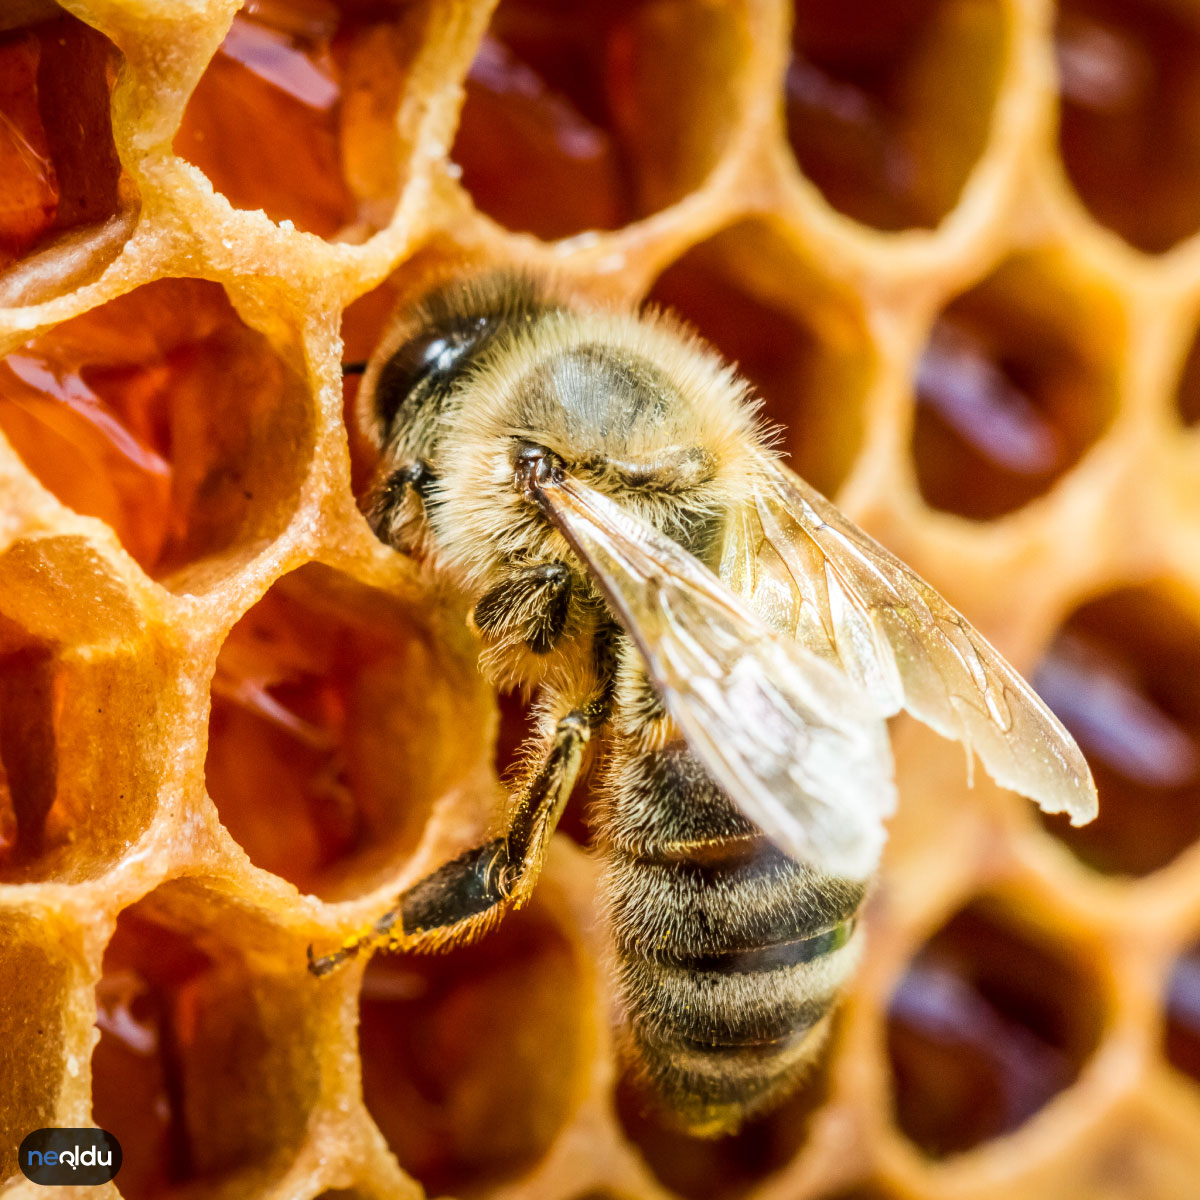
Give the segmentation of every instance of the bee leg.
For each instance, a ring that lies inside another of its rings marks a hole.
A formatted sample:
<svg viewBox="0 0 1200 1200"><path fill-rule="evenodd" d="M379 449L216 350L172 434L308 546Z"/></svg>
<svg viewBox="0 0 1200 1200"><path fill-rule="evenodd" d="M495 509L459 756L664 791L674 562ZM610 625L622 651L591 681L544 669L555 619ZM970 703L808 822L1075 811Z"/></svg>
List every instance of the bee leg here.
<svg viewBox="0 0 1200 1200"><path fill-rule="evenodd" d="M578 777L592 725L584 713L574 709L558 721L551 742L539 765L530 775L510 813L506 833L460 855L402 893L393 908L330 954L315 958L310 945L307 963L312 974L322 976L366 948L384 944L393 949L430 950L471 940L488 930L510 907L520 907L530 895L541 868L546 847Z"/></svg>
<svg viewBox="0 0 1200 1200"><path fill-rule="evenodd" d="M521 642L536 654L546 654L555 648L567 624L572 588L572 570L564 563L555 561L514 568L510 575L490 590L476 603L472 616L478 630L486 639Z"/></svg>
<svg viewBox="0 0 1200 1200"><path fill-rule="evenodd" d="M389 544L393 543L393 526L398 524L406 496L411 492L424 501L436 479L427 463L420 461L414 461L389 472L373 487L366 505L366 517L377 537Z"/></svg>

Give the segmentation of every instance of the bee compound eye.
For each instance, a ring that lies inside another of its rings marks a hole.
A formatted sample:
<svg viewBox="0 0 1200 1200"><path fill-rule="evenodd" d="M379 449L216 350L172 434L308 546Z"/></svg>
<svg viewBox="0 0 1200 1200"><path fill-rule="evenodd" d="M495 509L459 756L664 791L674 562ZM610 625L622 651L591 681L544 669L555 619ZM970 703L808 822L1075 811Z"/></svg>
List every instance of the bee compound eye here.
<svg viewBox="0 0 1200 1200"><path fill-rule="evenodd" d="M374 406L377 417L385 429L390 429L403 409L406 400L424 383L450 379L468 354L478 348L488 331L486 321L481 319L452 325L440 324L426 329L398 346L380 369L375 388Z"/></svg>

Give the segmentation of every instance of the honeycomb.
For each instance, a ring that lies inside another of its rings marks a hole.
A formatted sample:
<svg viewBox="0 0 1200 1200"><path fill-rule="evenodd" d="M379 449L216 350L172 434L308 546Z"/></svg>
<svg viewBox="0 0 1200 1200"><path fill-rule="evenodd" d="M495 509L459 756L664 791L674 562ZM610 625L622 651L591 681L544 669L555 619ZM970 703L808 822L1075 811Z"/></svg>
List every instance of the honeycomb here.
<svg viewBox="0 0 1200 1200"><path fill-rule="evenodd" d="M15 1172L15 1146L39 1126L104 1126L123 1143L125 1167L97 1196L373 1200L422 1194L577 1200L950 1200L1191 1198L1200 1178L1200 231L1200 6L1186 0L614 0L164 0L6 0L0 7L0 1173L13 1197L41 1194ZM568 810L534 902L481 943L439 956L380 955L318 981L305 973L305 947L337 945L404 887L471 842L501 801L503 775L529 722L526 701L482 684L462 612L372 536L356 505L374 463L340 364L369 356L394 310L439 272L482 265L552 270L586 297L672 305L745 371L780 425L794 466L942 590L1029 675L1085 747L1100 787L1102 817L1076 831L978 776L968 789L960 751L903 719L893 724L902 802L867 918L867 955L821 1067L785 1106L722 1141L689 1140L644 1113L618 1067L586 809Z"/></svg>

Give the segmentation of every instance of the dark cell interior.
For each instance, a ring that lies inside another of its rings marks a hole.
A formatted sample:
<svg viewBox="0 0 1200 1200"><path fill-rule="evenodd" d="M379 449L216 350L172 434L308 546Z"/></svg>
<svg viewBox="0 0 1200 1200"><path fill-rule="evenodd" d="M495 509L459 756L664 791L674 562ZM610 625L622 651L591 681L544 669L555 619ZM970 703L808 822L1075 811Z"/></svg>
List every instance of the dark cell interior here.
<svg viewBox="0 0 1200 1200"><path fill-rule="evenodd" d="M194 90L175 140L175 152L200 168L236 209L263 209L274 221L290 220L297 228L327 237L340 233L356 237L388 222L400 183L395 117L408 71L426 19L426 6L391 0L250 0L234 18L228 35Z"/></svg>
<svg viewBox="0 0 1200 1200"><path fill-rule="evenodd" d="M404 1169L417 1178L430 1195L476 1193L526 1172L541 1158L572 1113L583 1053L583 987L572 949L535 904L509 916L481 942L445 955L376 956L365 973L361 1003L360 1045L365 1103Z"/></svg>
<svg viewBox="0 0 1200 1200"><path fill-rule="evenodd" d="M669 1127L654 1110L629 1076L621 1078L616 1095L617 1112L625 1135L636 1146L661 1184L689 1200L730 1200L742 1196L783 1167L795 1156L805 1142L812 1116L827 1097L827 1081L822 1064L779 1108L747 1122L736 1134L711 1140L691 1136Z"/></svg>
<svg viewBox="0 0 1200 1200"><path fill-rule="evenodd" d="M1190 427L1200 424L1200 335L1193 339L1187 354L1181 374L1176 396L1177 410L1180 418L1185 425Z"/></svg>
<svg viewBox="0 0 1200 1200"><path fill-rule="evenodd" d="M1061 98L1059 146L1064 166L1078 194L1095 218L1138 249L1152 254L1165 251L1200 228L1200 24L1186 6L1147 0L1065 0L1059 5L1055 36Z"/></svg>
<svg viewBox="0 0 1200 1200"><path fill-rule="evenodd" d="M1116 406L1117 365L1111 360L1112 348L1120 343L1124 329L1114 304L1105 294L1073 281L1055 256L1013 258L976 287L953 301L937 318L914 379L917 406L912 438L917 479L923 497L933 507L979 520L1001 517L1043 494L1082 457L1109 424Z"/></svg>
<svg viewBox="0 0 1200 1200"><path fill-rule="evenodd" d="M763 418L784 431L779 447L788 453L788 465L824 493L834 495L851 468L863 434L863 397L873 372L873 357L860 313L801 266L775 236L755 226L739 226L686 253L660 276L649 298L683 317L745 376L764 403ZM746 279L733 264L763 264L761 277Z"/></svg>
<svg viewBox="0 0 1200 1200"><path fill-rule="evenodd" d="M121 170L113 140L108 100L121 61L117 50L102 34L75 18L59 11L59 15L15 28L0 20L0 213L0 270L67 230L105 220L121 207Z"/></svg>
<svg viewBox="0 0 1200 1200"><path fill-rule="evenodd" d="M997 906L978 901L958 913L929 940L913 960L891 999L886 1038L893 1076L895 1116L900 1129L925 1153L935 1159L957 1154L1017 1128L1075 1080L1100 1039L1103 1006L1095 978L1064 947L1011 923Z"/></svg>
<svg viewBox="0 0 1200 1200"><path fill-rule="evenodd" d="M794 5L793 55L786 77L787 133L800 168L835 209L883 231L935 225L953 208L971 170L985 148L1007 40L1003 7L994 0L805 0Z"/></svg>
<svg viewBox="0 0 1200 1200"><path fill-rule="evenodd" d="M1178 957L1169 976L1166 1004L1165 1054L1171 1064L1200 1084L1200 945L1193 945Z"/></svg>
<svg viewBox="0 0 1200 1200"><path fill-rule="evenodd" d="M491 744L445 737L445 730L462 725L481 735L491 721L490 704L466 666L447 661L416 619L390 596L360 586L322 567L308 566L276 583L234 628L221 648L213 685L206 782L224 825L257 865L321 896L339 896L370 886L378 873L414 849L435 800L489 756Z"/></svg>
<svg viewBox="0 0 1200 1200"><path fill-rule="evenodd" d="M1032 679L1036 688L1078 741L1090 764L1099 790L1100 814L1092 823L1074 829L1061 817L1042 817L1045 826L1087 864L1105 873L1143 875L1164 866L1200 837L1200 622L1164 589L1123 589L1082 605L1063 624Z"/></svg>
<svg viewBox="0 0 1200 1200"><path fill-rule="evenodd" d="M508 228L555 239L589 229L613 229L677 200L698 184L715 162L736 113L738 70L744 47L735 14L723 7L689 0L622 0L600 5L577 4L572 0L503 0L468 75L466 100L451 158L462 168L462 180L480 209Z"/></svg>
<svg viewBox="0 0 1200 1200"><path fill-rule="evenodd" d="M207 281L170 279L151 283L64 323L0 360L0 427L32 473L67 506L109 523L126 549L150 573L161 578L222 552L249 553L284 526L305 461L310 421L304 383L284 366L264 338L242 323L219 285Z"/></svg>
<svg viewBox="0 0 1200 1200"><path fill-rule="evenodd" d="M238 1170L264 1166L291 1154L303 1136L305 1109L316 1093L315 1071L308 1057L305 1006L299 1002L294 975L286 982L244 962L236 952L219 946L207 932L202 941L165 918L160 899L172 885L122 913L105 955L97 993L99 1040L93 1052L93 1120L116 1136L123 1149L120 1191L129 1200L148 1200L187 1184L211 1189ZM281 1046L285 1041L299 1061L289 1059Z"/></svg>

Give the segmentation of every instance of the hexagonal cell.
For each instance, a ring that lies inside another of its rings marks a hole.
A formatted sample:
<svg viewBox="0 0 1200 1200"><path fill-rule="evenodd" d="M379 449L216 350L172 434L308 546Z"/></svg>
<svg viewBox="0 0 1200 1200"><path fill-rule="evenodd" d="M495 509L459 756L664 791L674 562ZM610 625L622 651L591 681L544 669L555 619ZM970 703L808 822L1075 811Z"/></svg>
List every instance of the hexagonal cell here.
<svg viewBox="0 0 1200 1200"><path fill-rule="evenodd" d="M325 237L340 236L358 240L389 222L402 182L402 147L396 121L408 73L424 39L432 6L400 0L250 0L234 18L228 34L192 94L173 145L177 154L199 167L236 209L263 209L270 218Z"/></svg>
<svg viewBox="0 0 1200 1200"><path fill-rule="evenodd" d="M187 1184L209 1192L243 1174L257 1178L284 1169L305 1137L306 1121L319 1089L317 1058L320 1037L307 988L302 950L257 916L232 908L191 882L165 885L121 914L103 960L103 973L96 989L99 1037L92 1058L94 1123L114 1133L124 1149L120 1191L129 1200L143 1200Z"/></svg>
<svg viewBox="0 0 1200 1200"><path fill-rule="evenodd" d="M1181 374L1176 394L1177 411L1184 425L1189 427L1200 424L1200 332L1192 340Z"/></svg>
<svg viewBox="0 0 1200 1200"><path fill-rule="evenodd" d="M54 1125L59 1088L66 1068L66 1023L71 1004L73 971L58 946L59 932L40 925L32 916L14 912L0 913L0 992L6 1000L0 1011L0 1042L5 1048L3 1059L4 1103L0 1105L0 1182L17 1173L16 1150L24 1137L33 1130Z"/></svg>
<svg viewBox="0 0 1200 1200"><path fill-rule="evenodd" d="M932 936L913 959L890 1001L887 1041L893 1077L895 1116L901 1130L929 1156L939 1158L962 1152L1019 1127L1077 1078L1099 1041L1104 1016L1100 985L1093 972L1071 948L1017 920L1014 911L983 899L963 908Z"/></svg>
<svg viewBox="0 0 1200 1200"><path fill-rule="evenodd" d="M239 319L220 285L206 281L169 279L151 283L61 325L0 360L0 428L28 467L65 505L107 522L142 568L173 586L201 589L224 566L260 551L285 525L307 463L311 437L311 407L304 382L286 367L264 338Z"/></svg>
<svg viewBox="0 0 1200 1200"><path fill-rule="evenodd" d="M421 617L387 594L360 585L330 569L311 564L281 579L232 629L219 654L214 683L205 780L225 826L255 864L292 882L302 891L337 899L369 889L415 848L434 803L452 789L481 792L489 778L495 722L493 701L470 661L456 657L432 637Z"/></svg>
<svg viewBox="0 0 1200 1200"><path fill-rule="evenodd" d="M1087 826L1072 828L1064 818L1044 817L1043 824L1087 864L1103 872L1141 876L1165 866L1200 838L1200 619L1194 599L1166 587L1122 589L1082 605L1064 622L1033 677L1034 685L1083 748L1099 789L1100 815Z"/></svg>
<svg viewBox="0 0 1200 1200"><path fill-rule="evenodd" d="M935 225L952 210L972 169L984 151L1008 43L1007 18L998 0L911 0L883 5L871 0L805 0L794 5L793 56L785 81L788 136L799 167L837 211L883 231Z"/></svg>
<svg viewBox="0 0 1200 1200"><path fill-rule="evenodd" d="M656 1178L665 1186L688 1200L734 1200L783 1168L797 1153L807 1138L812 1116L828 1096L824 1064L776 1110L747 1122L736 1134L712 1140L691 1136L668 1127L652 1110L628 1076L621 1078L616 1095L617 1112L624 1132L640 1152Z"/></svg>
<svg viewBox="0 0 1200 1200"><path fill-rule="evenodd" d="M688 252L660 276L649 298L681 315L738 367L764 402L763 416L785 430L781 448L789 453L789 466L824 493L834 495L852 466L864 429L863 399L875 370L875 358L862 314L850 297L841 295L806 268L769 228L745 224L733 227Z"/></svg>
<svg viewBox="0 0 1200 1200"><path fill-rule="evenodd" d="M0 208L0 271L32 252L63 240L67 232L98 224L135 202L132 186L123 177L112 136L109 97L122 58L111 42L96 30L51 3L31 3L0 15L0 179L4 179L4 198Z"/></svg>
<svg viewBox="0 0 1200 1200"><path fill-rule="evenodd" d="M742 5L716 5L696 0L624 0L602 5L577 4L570 0L504 0L499 7L467 79L467 95L452 156L462 169L462 180L480 209L508 228L551 239L590 229L612 229L673 203L698 186L716 163L738 120L750 48Z"/></svg>
<svg viewBox="0 0 1200 1200"><path fill-rule="evenodd" d="M1114 297L1071 265L1064 254L1048 253L1011 258L980 284L950 303L936 322L918 368L912 448L920 492L930 506L981 521L1008 514L1046 492L1075 465L1109 425L1117 406L1118 364L1114 357L1124 338L1124 319Z"/></svg>
<svg viewBox="0 0 1200 1200"><path fill-rule="evenodd" d="M1200 27L1186 8L1144 0L1064 0L1058 7L1055 41L1061 94L1059 149L1069 178L1092 215L1141 251L1159 254L1200 229Z"/></svg>
<svg viewBox="0 0 1200 1200"><path fill-rule="evenodd" d="M429 1195L475 1193L526 1172L542 1158L580 1100L588 1068L584 1026L588 1002L575 953L537 900L531 906L509 916L481 942L440 956L376 956L366 970L362 989L360 1039L365 1103L404 1169L419 1180Z"/></svg>
<svg viewBox="0 0 1200 1200"><path fill-rule="evenodd" d="M1169 978L1166 1002L1166 1025L1164 1037L1164 1050L1167 1060L1176 1068L1200 1083L1200 943L1191 946L1177 958Z"/></svg>
<svg viewBox="0 0 1200 1200"><path fill-rule="evenodd" d="M170 708L170 684L160 675L149 632L141 642L133 632L138 615L92 547L79 538L48 537L14 544L0 556L0 802L0 882L73 881L95 878L122 856L150 822L156 809L165 711ZM64 605L85 610L74 617L61 611ZM79 606L78 596L88 595L89 605Z"/></svg>

